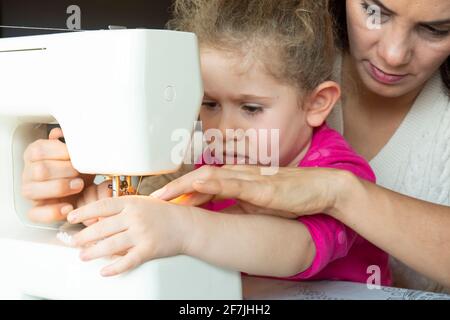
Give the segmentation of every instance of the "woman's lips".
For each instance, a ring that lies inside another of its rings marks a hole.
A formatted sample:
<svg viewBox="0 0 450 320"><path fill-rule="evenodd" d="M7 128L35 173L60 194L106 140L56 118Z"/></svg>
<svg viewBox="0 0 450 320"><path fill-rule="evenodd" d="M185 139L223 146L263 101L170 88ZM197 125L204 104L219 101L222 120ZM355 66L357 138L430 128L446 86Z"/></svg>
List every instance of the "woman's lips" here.
<svg viewBox="0 0 450 320"><path fill-rule="evenodd" d="M401 75L391 74L387 73L373 65L372 63L368 62L368 70L371 75L375 80L384 84L395 84L399 82L404 79L407 75L408 74Z"/></svg>

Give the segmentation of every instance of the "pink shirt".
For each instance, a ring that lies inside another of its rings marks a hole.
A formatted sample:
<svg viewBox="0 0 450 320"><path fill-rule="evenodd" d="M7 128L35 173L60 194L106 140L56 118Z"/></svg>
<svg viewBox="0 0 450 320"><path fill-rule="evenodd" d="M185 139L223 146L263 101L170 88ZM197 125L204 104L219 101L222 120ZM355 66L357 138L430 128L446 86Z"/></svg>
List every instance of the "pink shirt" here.
<svg viewBox="0 0 450 320"><path fill-rule="evenodd" d="M316 255L310 267L302 273L283 279L292 280L340 280L366 283L369 277L373 274L374 266L379 268L381 285L391 285L391 276L388 264L388 255L384 252L360 236L354 231L339 221L325 214L298 217L299 222L304 224L309 231L316 247ZM355 153L341 135L324 124L320 127L315 129L313 135L310 147L305 156L297 166L302 167L324 167L341 169L350 171L359 177L375 183L375 176L367 162L360 156ZM203 208L214 211L219 211L236 203L233 199L206 204Z"/></svg>

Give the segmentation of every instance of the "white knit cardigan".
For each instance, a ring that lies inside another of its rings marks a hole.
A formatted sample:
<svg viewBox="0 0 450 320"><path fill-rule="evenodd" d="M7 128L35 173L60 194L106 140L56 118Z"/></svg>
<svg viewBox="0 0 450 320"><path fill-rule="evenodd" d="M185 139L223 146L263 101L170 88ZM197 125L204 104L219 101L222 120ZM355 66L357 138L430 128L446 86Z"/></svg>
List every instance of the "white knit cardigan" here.
<svg viewBox="0 0 450 320"><path fill-rule="evenodd" d="M420 199L439 204L450 206L450 100L445 91L441 77L438 72L428 82L400 126L388 142L370 163L377 177L377 184L400 193ZM409 288L429 291L450 292L449 288L445 288L417 273L392 257L391 263L394 279L394 285ZM334 109L327 121L330 126L343 134L343 125L342 106L338 104Z"/></svg>

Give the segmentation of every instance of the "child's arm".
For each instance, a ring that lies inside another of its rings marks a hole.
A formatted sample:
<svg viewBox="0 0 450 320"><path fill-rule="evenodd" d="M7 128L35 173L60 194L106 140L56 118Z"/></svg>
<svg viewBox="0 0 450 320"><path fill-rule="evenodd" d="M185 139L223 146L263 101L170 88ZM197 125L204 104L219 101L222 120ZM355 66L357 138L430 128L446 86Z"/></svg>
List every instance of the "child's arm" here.
<svg viewBox="0 0 450 320"><path fill-rule="evenodd" d="M124 251L128 252L124 257L101 271L103 275L114 275L130 269L146 261L162 257L184 254L196 257L213 264L251 274L279 277L287 277L300 273L310 266L315 256L315 247L307 228L298 221L263 215L236 215L212 212L199 208L182 206L156 200L149 197L123 197L119 198L106 199L87 205L72 212L69 216L70 223L77 223L93 218L104 217L100 221L86 228L73 237L74 245L84 247L81 252L81 259L87 260L114 255Z"/></svg>
<svg viewBox="0 0 450 320"><path fill-rule="evenodd" d="M241 271L251 274L278 277L287 277L295 275L307 269L311 264L315 255L315 247L311 237L305 225L297 221L277 217L260 215L215 213L198 208L191 208L192 231L185 249L186 254L223 267Z"/></svg>

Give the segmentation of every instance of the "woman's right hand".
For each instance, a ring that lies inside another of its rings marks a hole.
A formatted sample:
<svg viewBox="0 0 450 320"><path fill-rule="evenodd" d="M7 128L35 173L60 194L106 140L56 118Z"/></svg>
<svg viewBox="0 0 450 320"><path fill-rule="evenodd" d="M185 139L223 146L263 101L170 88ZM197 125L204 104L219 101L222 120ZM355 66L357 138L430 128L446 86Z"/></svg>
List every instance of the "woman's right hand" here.
<svg viewBox="0 0 450 320"><path fill-rule="evenodd" d="M86 188L92 185L95 176L89 175L81 175L72 165L66 144L57 139L64 137L61 128L55 128L50 132L48 140L39 140L29 145L24 154L25 165L22 180L23 184L22 189L23 196L33 201L34 205L28 214L29 218L33 221L43 223L50 223L65 220L68 213L74 209L80 200L80 195L85 188L90 189L92 194L92 188Z"/></svg>

